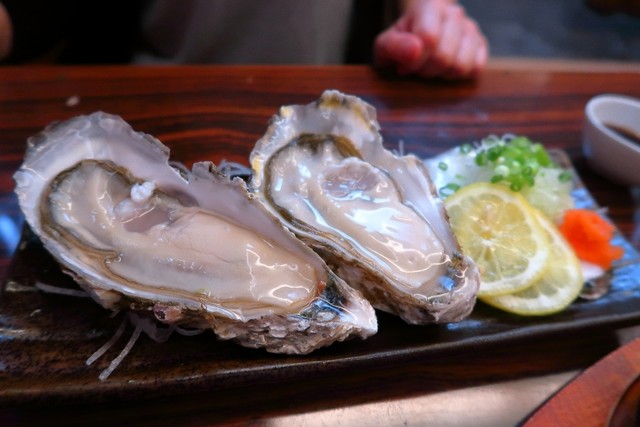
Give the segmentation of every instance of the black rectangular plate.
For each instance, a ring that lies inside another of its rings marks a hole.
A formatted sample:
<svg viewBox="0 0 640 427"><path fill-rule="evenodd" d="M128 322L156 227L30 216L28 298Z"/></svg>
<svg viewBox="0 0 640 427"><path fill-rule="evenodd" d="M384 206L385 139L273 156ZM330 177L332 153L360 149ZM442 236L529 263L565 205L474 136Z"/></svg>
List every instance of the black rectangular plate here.
<svg viewBox="0 0 640 427"><path fill-rule="evenodd" d="M319 375L357 369L369 369L373 364L400 363L411 360L426 360L435 354L544 336L631 325L640 323L640 265L636 264L616 269L611 282L611 289L605 296L593 301L579 300L559 314L543 317L523 317L505 313L478 302L470 317L458 323L441 325L409 326L393 316L379 313L379 333L364 341L357 340L336 344L304 356L273 355L261 350L246 349L230 342L218 341L211 332L192 337L174 335L165 343L156 343L144 335L113 374L104 382L97 377L125 345L133 329L130 325L121 339L95 365L87 366L85 360L114 335L121 322L122 314L113 316L90 299L39 292L33 285L38 282L77 290L75 283L65 274L26 227L19 248L14 257L8 279L3 283L0 300L0 403L68 401L99 401L121 397L158 396L200 391L240 384L258 384L276 381L284 375L288 378L304 378L312 373ZM577 176L575 194L578 206L595 208L595 202ZM625 258L636 258L639 254L618 231L614 243L625 248ZM561 151L554 155L562 165L571 167L568 157Z"/></svg>

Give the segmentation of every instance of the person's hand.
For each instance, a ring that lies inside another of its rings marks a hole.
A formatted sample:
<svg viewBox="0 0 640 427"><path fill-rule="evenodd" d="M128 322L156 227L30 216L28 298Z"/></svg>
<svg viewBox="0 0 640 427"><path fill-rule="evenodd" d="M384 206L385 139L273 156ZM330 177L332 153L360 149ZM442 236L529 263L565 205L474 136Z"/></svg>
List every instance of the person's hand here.
<svg viewBox="0 0 640 427"><path fill-rule="evenodd" d="M487 42L475 21L469 18L462 7L453 0L410 0L405 2L404 13L395 23L376 38L374 52L376 64L380 66L394 66L400 75L415 74L424 77L467 78L477 75L486 65L488 54Z"/></svg>

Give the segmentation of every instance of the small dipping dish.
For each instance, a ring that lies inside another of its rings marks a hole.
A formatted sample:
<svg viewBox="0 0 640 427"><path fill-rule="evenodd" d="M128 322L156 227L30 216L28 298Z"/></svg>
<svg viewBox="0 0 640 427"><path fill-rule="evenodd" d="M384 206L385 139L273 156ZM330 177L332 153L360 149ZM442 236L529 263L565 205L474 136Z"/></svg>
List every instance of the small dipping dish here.
<svg viewBox="0 0 640 427"><path fill-rule="evenodd" d="M583 130L583 150L589 164L594 170L622 185L640 185L640 100L622 95L604 94L593 97L587 104L585 110L586 119Z"/></svg>

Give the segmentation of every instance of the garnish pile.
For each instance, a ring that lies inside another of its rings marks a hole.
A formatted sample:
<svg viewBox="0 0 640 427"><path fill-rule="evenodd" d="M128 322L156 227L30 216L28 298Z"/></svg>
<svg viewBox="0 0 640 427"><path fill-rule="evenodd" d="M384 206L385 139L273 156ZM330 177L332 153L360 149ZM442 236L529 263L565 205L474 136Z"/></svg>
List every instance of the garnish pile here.
<svg viewBox="0 0 640 427"><path fill-rule="evenodd" d="M522 315L546 315L559 312L571 304L579 295L584 284L583 265L596 265L603 271L611 267L611 263L622 256L624 250L610 244L614 227L597 213L586 209L575 209L572 195L573 181L571 172L557 165L543 145L522 136L492 137L485 139L476 145L466 144L426 161L439 193L444 200L453 230L464 252L476 261L481 273L481 285L477 296L481 301L503 310Z"/></svg>

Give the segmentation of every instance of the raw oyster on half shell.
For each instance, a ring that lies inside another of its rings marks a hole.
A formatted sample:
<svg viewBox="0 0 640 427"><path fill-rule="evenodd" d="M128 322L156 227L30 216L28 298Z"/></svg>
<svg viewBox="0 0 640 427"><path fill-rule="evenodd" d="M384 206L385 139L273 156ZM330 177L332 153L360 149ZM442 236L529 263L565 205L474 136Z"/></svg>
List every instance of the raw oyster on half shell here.
<svg viewBox="0 0 640 427"><path fill-rule="evenodd" d="M191 171L169 165L169 149L151 136L135 132L119 117L99 112L50 126L42 133L30 139L24 163L14 176L20 205L29 224L48 250L93 298L107 309L131 309L149 314L164 323L211 329L222 339L232 339L247 347L265 347L268 351L286 353L307 353L319 347L354 336L364 338L377 332L377 320L370 304L328 269L323 260L302 243L248 194L245 183L239 179L231 180L219 173L210 162L196 163Z"/></svg>
<svg viewBox="0 0 640 427"><path fill-rule="evenodd" d="M379 309L397 314L411 324L460 321L469 314L474 306L479 280L477 268L471 259L463 255L451 229L441 201L437 198L431 181L422 161L413 155L397 156L384 148L374 108L356 97L345 95L337 91L326 91L320 99L308 105L283 106L272 118L266 134L256 143L250 158L253 175L249 187L276 216L299 237L323 256L327 262L349 285L357 288Z"/></svg>

